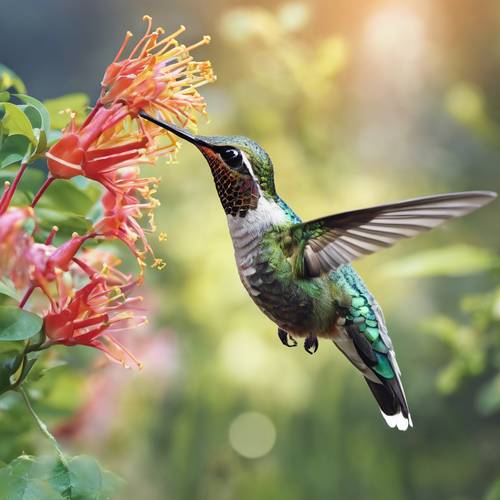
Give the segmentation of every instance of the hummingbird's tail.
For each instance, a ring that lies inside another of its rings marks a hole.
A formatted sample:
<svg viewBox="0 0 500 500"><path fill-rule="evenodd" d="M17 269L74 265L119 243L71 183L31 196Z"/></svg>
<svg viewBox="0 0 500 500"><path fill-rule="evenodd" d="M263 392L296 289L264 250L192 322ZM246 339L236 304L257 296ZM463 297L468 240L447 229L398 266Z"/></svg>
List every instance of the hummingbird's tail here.
<svg viewBox="0 0 500 500"><path fill-rule="evenodd" d="M360 341L360 337L352 327L348 327L334 339L334 343L340 350L362 373L370 389L378 404L386 423L392 428L404 431L413 426L412 421L400 376L400 371L391 345L385 354L378 353L375 359L370 359L370 351L363 351L363 345ZM377 373L377 369L385 375ZM380 369L385 366L385 370Z"/></svg>
<svg viewBox="0 0 500 500"><path fill-rule="evenodd" d="M387 424L392 428L396 427L400 430L405 430L409 427L413 427L412 421L408 406L400 378L398 374L396 378L389 380L382 380L379 384L365 377L365 379L380 408L380 410Z"/></svg>

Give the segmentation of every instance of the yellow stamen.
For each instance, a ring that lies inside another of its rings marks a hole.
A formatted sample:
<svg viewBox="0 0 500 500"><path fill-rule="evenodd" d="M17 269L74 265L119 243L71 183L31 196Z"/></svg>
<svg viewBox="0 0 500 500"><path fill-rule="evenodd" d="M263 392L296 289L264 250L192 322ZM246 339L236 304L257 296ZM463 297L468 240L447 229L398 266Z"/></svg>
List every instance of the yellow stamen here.
<svg viewBox="0 0 500 500"><path fill-rule="evenodd" d="M155 258L151 267L160 270L164 269L166 265L166 263L163 259L159 258Z"/></svg>
<svg viewBox="0 0 500 500"><path fill-rule="evenodd" d="M152 26L152 20L151 16L147 15L145 15L142 20L147 22L147 27L145 35L143 36L132 50L128 58L129 60L132 59L135 54L139 49L143 43L147 41L149 39Z"/></svg>
<svg viewBox="0 0 500 500"><path fill-rule="evenodd" d="M113 63L118 61L127 45L130 40L133 36L133 34L129 31L127 31L121 46L120 47L114 60L113 59Z"/></svg>
<svg viewBox="0 0 500 500"><path fill-rule="evenodd" d="M189 52L190 51L199 47L210 43L211 39L212 38L208 35L205 35L200 41L186 48L185 50Z"/></svg>

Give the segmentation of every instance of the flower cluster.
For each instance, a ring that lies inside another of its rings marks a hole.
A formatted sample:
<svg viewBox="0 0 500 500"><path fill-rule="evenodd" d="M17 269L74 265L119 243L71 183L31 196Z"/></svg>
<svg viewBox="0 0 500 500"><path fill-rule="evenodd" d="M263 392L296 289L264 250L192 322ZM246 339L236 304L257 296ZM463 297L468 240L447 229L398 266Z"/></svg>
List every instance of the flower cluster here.
<svg viewBox="0 0 500 500"><path fill-rule="evenodd" d="M131 294L142 281L148 254L152 256L153 267L163 267L162 260L154 258L147 234L154 230L153 210L160 204L154 197L159 179L142 175L141 166L155 164L158 158L175 154L177 146L175 140L138 116L143 111L181 125L196 125L196 115L205 113L205 103L197 88L215 79L209 62L194 62L191 51L209 41L207 37L198 43L187 47L177 42L176 38L185 28L167 36L161 27L153 31L151 18L146 15L147 31L135 46L124 56L132 34L128 32L114 60L104 73L101 95L83 123L71 112L69 124L62 130L61 137L45 153L49 175L29 207L12 206L13 197L28 163L23 163L12 183L6 183L0 201L0 279L7 279L24 295L19 304L20 308L27 307L43 317L43 349L53 344L90 346L101 350L111 359L126 365L141 365L116 338L117 334L137 327L146 321L139 306L141 298ZM54 245L57 226L40 242L40 221L37 215L37 204L48 188L56 180L66 182L76 176L82 176L102 186L101 216L85 234L75 234L58 246ZM136 277L119 270L120 261L109 251L101 250L94 244L113 239L121 240L138 260L140 266Z"/></svg>
<svg viewBox="0 0 500 500"><path fill-rule="evenodd" d="M104 200L105 212L103 220L96 226L102 236L119 238L135 253L143 269L145 254L152 253L145 236L145 230L138 222L144 212L148 214L149 230L154 230L153 211L159 202L153 197L159 179L152 177L142 178L139 164L154 164L160 156L172 155L177 148L175 139L162 133L161 129L139 118L138 114L142 110L171 122L178 122L182 125L196 124L196 113L205 113L205 103L197 88L215 79L209 62L196 62L190 54L192 50L208 42L209 38L205 37L198 43L188 47L178 43L175 37L183 31L184 27L166 37L162 28L152 31L152 19L148 16L144 16L148 24L146 33L125 58L121 59L132 35L128 32L113 62L104 73L101 94L95 106L82 125L77 125L76 116L72 117L61 138L46 154L50 175L48 183L57 178L66 179L81 175L98 182L107 190Z"/></svg>

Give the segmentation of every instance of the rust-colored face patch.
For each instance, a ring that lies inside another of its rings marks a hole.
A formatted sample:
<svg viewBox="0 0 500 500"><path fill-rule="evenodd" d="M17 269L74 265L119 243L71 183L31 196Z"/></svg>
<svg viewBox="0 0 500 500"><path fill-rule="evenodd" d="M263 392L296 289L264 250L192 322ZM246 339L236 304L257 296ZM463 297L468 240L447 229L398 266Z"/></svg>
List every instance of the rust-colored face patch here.
<svg viewBox="0 0 500 500"><path fill-rule="evenodd" d="M215 183L218 194L225 212L230 215L244 217L248 211L257 207L259 196L258 188L256 183L249 173L248 174L237 172L224 163L218 153L207 147L200 146L201 151L205 157L210 167Z"/></svg>

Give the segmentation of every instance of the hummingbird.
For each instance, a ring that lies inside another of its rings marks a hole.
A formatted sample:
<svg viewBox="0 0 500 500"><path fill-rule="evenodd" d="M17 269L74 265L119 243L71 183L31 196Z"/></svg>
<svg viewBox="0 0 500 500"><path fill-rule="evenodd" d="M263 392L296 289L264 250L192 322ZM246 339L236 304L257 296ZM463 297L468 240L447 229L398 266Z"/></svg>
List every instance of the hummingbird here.
<svg viewBox="0 0 500 500"><path fill-rule="evenodd" d="M490 191L469 191L426 196L335 214L304 222L277 193L274 180L274 168L270 156L259 144L244 136L200 136L141 112L141 117L154 123L197 147L209 165L222 206L226 214L241 282L259 309L277 325L277 336L285 346L294 347L300 337L306 351L312 355L318 348L318 338L330 339L364 377L388 425L403 431L413 425L392 343L381 308L351 265L352 261L391 246L401 239L408 238L438 226L449 219L465 215L492 201L498 195Z"/></svg>

